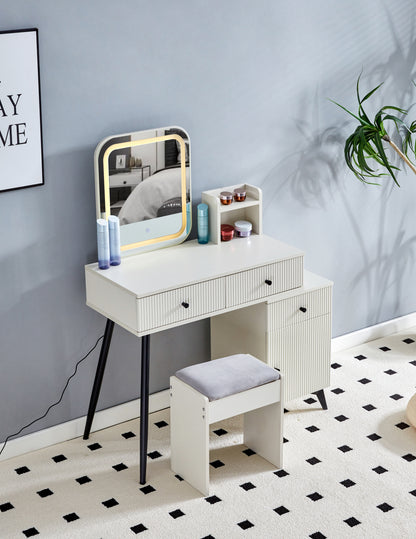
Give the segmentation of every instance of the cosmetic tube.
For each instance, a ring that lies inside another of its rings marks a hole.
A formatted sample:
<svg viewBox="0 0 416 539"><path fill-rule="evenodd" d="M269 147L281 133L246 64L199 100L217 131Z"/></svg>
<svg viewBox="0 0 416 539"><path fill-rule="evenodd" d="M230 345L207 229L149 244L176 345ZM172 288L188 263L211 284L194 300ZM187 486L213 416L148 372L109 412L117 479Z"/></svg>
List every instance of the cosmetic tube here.
<svg viewBox="0 0 416 539"><path fill-rule="evenodd" d="M104 219L97 219L97 236L98 258L98 263L99 269L108 269L110 266L110 258L109 239L108 222Z"/></svg>
<svg viewBox="0 0 416 539"><path fill-rule="evenodd" d="M208 213L208 205L204 203L200 203L197 207L197 219L198 237L198 241L200 244L204 244L208 243L209 237Z"/></svg>
<svg viewBox="0 0 416 539"><path fill-rule="evenodd" d="M110 264L114 266L121 264L120 241L120 232L119 217L111 215L108 218L109 239L110 253Z"/></svg>

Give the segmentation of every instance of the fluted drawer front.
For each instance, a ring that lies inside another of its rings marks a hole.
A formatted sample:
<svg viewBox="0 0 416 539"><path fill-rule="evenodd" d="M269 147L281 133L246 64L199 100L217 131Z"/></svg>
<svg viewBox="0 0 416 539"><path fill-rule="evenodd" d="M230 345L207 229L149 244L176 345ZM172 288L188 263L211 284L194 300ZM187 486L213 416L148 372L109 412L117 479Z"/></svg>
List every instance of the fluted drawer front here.
<svg viewBox="0 0 416 539"><path fill-rule="evenodd" d="M285 327L268 334L269 363L280 370L283 375L285 401L303 396L326 387L330 385L330 352L331 322L330 313L326 315L297 324Z"/></svg>
<svg viewBox="0 0 416 539"><path fill-rule="evenodd" d="M272 295L288 290L302 286L303 282L303 257L294 258L231 275L226 277L226 306L228 307L241 304Z"/></svg>
<svg viewBox="0 0 416 539"><path fill-rule="evenodd" d="M137 299L138 319L139 332L170 325L219 310L225 308L225 286L224 279L220 278L203 282L190 286L177 289L143 298Z"/></svg>
<svg viewBox="0 0 416 539"><path fill-rule="evenodd" d="M289 325L299 323L309 319L317 317L331 312L331 307L332 287L328 286L302 294L297 295L283 300L278 301L269 305L270 312L269 321L269 330L272 330Z"/></svg>

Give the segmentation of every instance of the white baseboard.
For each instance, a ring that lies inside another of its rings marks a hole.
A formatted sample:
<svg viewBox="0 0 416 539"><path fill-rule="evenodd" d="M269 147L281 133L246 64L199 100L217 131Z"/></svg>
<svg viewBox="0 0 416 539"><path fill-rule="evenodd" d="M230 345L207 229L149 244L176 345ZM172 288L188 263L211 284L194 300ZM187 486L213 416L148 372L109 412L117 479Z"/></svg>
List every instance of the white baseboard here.
<svg viewBox="0 0 416 539"><path fill-rule="evenodd" d="M0 461L4 460L78 437L83 435L86 419L86 415L79 418L23 436L19 438L9 441L0 457ZM91 432L94 432L136 418L140 416L140 401L137 399L132 401L103 410L96 412L93 422ZM151 413L169 407L169 390L160 391L149 396L149 412Z"/></svg>
<svg viewBox="0 0 416 539"><path fill-rule="evenodd" d="M332 353L340 351L357 346L361 344L405 330L416 325L416 313L410 313L410 314L397 318L347 334L337 337L332 339L331 347Z"/></svg>
<svg viewBox="0 0 416 539"><path fill-rule="evenodd" d="M9 441L0 457L0 461L4 460L78 437L83 435L86 418L85 416ZM332 339L332 349L333 353L357 346L366 342L404 330L416 325L416 312L407 315L344 335ZM100 411L95 414L91 432L97 431L136 418L140 416L140 401L138 399ZM154 412L169 407L169 389L150 395L149 402L149 411Z"/></svg>

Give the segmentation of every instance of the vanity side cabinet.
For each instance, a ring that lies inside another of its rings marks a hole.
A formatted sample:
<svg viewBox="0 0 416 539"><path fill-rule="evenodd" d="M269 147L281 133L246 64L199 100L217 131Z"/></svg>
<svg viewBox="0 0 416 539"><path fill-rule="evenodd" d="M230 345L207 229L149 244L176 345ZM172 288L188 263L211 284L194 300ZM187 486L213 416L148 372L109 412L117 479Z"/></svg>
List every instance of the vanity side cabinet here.
<svg viewBox="0 0 416 539"><path fill-rule="evenodd" d="M328 387L330 383L332 313L331 312L332 294L332 282L306 271L304 271L304 285L299 288L268 297L265 302L261 303L211 318L211 359L239 353L249 353L281 371L283 375L284 388L286 401L294 399Z"/></svg>
<svg viewBox="0 0 416 539"><path fill-rule="evenodd" d="M209 209L209 227L210 241L217 244L221 243L221 237L220 230L221 224L227 224L234 225L235 221L240 220L246 220L252 222L252 234L262 235L262 193L261 189L253 185L240 183L235 185L222 187L217 189L202 192L201 201L207 204ZM228 205L221 204L219 196L222 191L228 191L232 193L237 188L242 188L246 190L246 200L241 202L234 201Z"/></svg>
<svg viewBox="0 0 416 539"><path fill-rule="evenodd" d="M270 301L267 306L268 314L268 329L266 339L267 363L280 370L284 375L286 400L295 399L325 388L330 385L331 343L331 337L332 319L331 314L332 292L332 283L313 290L278 301Z"/></svg>

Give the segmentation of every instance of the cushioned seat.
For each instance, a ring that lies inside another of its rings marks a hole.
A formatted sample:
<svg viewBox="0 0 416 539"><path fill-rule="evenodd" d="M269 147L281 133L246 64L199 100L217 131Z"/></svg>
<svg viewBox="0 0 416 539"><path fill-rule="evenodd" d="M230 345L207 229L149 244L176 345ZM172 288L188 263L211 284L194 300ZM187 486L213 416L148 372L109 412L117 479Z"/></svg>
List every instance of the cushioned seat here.
<svg viewBox="0 0 416 539"><path fill-rule="evenodd" d="M170 394L171 412L170 416L171 436L171 469L206 496L209 495L209 425L240 414L244 414L243 427L244 431L243 442L246 446L279 468L282 466L283 444L282 427L283 419L282 382L279 372L256 358L248 354L238 354L183 368L170 378Z"/></svg>
<svg viewBox="0 0 416 539"><path fill-rule="evenodd" d="M276 380L280 377L279 372L249 354L238 354L186 367L176 372L175 376L207 397L211 401L216 400L245 391Z"/></svg>

